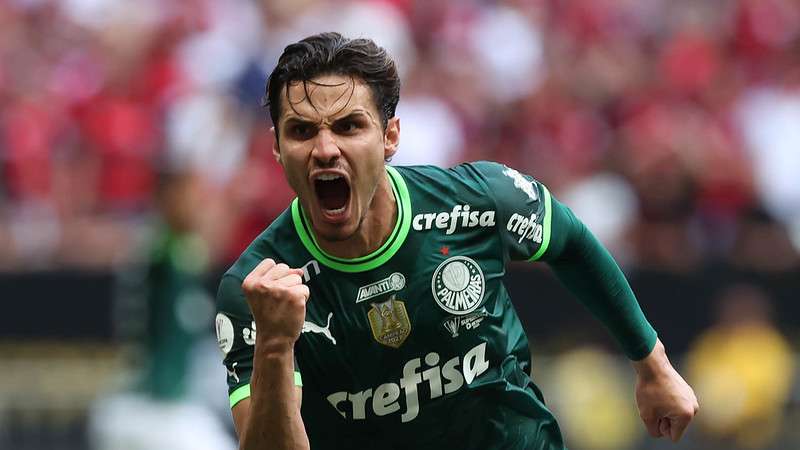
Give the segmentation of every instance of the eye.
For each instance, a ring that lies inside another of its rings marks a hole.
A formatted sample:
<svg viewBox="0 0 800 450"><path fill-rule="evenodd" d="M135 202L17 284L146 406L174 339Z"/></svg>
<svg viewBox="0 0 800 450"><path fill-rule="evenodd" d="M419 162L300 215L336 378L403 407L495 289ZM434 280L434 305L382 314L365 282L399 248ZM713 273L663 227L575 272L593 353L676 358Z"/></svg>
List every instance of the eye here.
<svg viewBox="0 0 800 450"><path fill-rule="evenodd" d="M353 133L357 131L360 127L356 121L350 120L345 120L336 123L334 127L334 131L338 133L345 134Z"/></svg>
<svg viewBox="0 0 800 450"><path fill-rule="evenodd" d="M306 140L312 138L315 133L315 128L309 124L303 123L297 123L289 126L289 132L293 138L302 140Z"/></svg>

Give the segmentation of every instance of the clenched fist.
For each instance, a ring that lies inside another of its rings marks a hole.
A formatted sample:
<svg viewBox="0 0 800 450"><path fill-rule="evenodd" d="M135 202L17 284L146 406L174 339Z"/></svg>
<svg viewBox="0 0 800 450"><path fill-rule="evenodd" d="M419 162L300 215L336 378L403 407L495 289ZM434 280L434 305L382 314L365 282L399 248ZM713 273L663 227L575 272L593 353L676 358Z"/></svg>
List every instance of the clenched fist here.
<svg viewBox="0 0 800 450"><path fill-rule="evenodd" d="M634 363L637 372L636 399L640 415L650 435L654 437L666 437L674 441L678 441L699 409L698 401L692 389L671 365L667 357L662 343L658 341L651 355L640 361Z"/></svg>
<svg viewBox="0 0 800 450"><path fill-rule="evenodd" d="M259 263L248 275L242 284L242 288L254 318L258 332L256 345L269 351L285 351L291 349L300 335L305 317L305 306L310 294L309 288L302 281L303 269L293 269L282 263L276 264L274 260L268 258Z"/></svg>

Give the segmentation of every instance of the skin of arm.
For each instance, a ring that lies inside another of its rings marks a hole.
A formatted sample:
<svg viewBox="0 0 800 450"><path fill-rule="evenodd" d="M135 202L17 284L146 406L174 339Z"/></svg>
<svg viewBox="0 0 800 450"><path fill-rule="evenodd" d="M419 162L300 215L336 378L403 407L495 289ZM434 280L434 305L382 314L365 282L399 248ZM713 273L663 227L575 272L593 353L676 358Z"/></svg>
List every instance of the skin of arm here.
<svg viewBox="0 0 800 450"><path fill-rule="evenodd" d="M302 401L302 388L293 385L294 389L288 390L275 390L266 394L254 407L250 397L239 402L232 410L233 420L240 444L240 449L295 448L309 448L303 423L300 417L300 409ZM276 434L272 433L264 426L256 426L255 424L279 423L281 421L289 422L290 436L301 436L299 445L289 441L282 447L276 446ZM283 410L289 413L278 420L271 420L271 415L276 412L270 412L268 408L260 407L263 405L277 405L281 404L286 408L270 408L274 411ZM260 436L248 436L249 428L251 424L251 417L255 418L252 422L255 432ZM285 393L293 391L293 398L284 398L292 396ZM256 393L259 389L252 389L251 395ZM294 412L288 405L294 404ZM285 397L278 400L273 397Z"/></svg>
<svg viewBox="0 0 800 450"><path fill-rule="evenodd" d="M251 396L234 407L233 414L241 450L302 450L310 448L308 439L300 412L301 396L294 382L294 344L300 334L305 314L305 304L309 296L309 289L302 282L302 270L289 268L286 264L276 264L272 259L264 259L244 280L242 287L259 330L254 347L253 368L250 381Z"/></svg>

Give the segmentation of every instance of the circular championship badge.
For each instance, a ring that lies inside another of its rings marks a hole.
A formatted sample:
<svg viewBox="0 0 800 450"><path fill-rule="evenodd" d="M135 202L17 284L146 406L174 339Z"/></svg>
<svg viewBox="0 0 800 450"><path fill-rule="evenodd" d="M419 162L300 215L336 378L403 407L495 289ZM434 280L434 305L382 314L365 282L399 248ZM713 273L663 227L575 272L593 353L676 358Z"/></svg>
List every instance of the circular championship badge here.
<svg viewBox="0 0 800 450"><path fill-rule="evenodd" d="M230 319L225 315L219 312L216 316L215 325L218 343L220 350L226 355L232 348L234 341L234 328Z"/></svg>
<svg viewBox="0 0 800 450"><path fill-rule="evenodd" d="M485 289L485 280L481 269L475 261L465 256L454 256L441 263L434 272L431 283L432 293L435 300L440 307L451 314L460 315L468 314L478 308L483 300Z"/></svg>

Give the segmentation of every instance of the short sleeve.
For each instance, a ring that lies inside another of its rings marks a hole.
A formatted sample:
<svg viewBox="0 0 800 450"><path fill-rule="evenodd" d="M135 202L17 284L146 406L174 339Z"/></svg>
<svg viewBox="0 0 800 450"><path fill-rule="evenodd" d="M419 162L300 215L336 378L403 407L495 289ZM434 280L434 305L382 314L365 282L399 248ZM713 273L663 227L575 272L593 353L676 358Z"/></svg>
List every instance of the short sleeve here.
<svg viewBox="0 0 800 450"><path fill-rule="evenodd" d="M221 280L217 295L217 314L215 320L215 327L219 346L224 356L223 363L227 372L227 383L231 407L250 396L250 382L253 365L254 350L256 334L256 326L241 287L242 281L230 274L226 274ZM301 387L302 383L295 360L295 384Z"/></svg>
<svg viewBox="0 0 800 450"><path fill-rule="evenodd" d="M501 220L498 225L504 252L508 259L536 261L544 255L550 245L552 217L552 198L547 188L532 177L501 164L492 162L478 162L473 165L487 184L488 194L493 198Z"/></svg>

